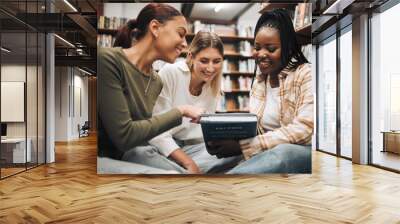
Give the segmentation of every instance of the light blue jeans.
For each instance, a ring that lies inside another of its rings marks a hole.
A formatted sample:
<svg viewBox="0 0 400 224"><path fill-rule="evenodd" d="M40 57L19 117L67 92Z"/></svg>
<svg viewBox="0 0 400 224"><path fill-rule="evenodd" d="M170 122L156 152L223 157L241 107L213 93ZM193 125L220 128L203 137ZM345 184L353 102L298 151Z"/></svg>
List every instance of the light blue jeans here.
<svg viewBox="0 0 400 224"><path fill-rule="evenodd" d="M189 156L193 159L193 160L198 166L202 173L224 173L226 172L238 164L243 158L242 156L232 157L219 159L215 156L208 154L206 147L204 143L193 145L182 146L182 150ZM122 160L125 161L140 164L148 167L148 170L152 170L150 169L155 167L154 172L157 172L158 169L167 170L174 170L180 173L187 173L186 169L177 164L176 162L169 159L160 153L156 147L150 146L139 146L141 147L136 147L128 151L123 155Z"/></svg>
<svg viewBox="0 0 400 224"><path fill-rule="evenodd" d="M254 174L277 173L311 173L311 145L281 144L273 148L260 153L241 163L228 172L228 174Z"/></svg>

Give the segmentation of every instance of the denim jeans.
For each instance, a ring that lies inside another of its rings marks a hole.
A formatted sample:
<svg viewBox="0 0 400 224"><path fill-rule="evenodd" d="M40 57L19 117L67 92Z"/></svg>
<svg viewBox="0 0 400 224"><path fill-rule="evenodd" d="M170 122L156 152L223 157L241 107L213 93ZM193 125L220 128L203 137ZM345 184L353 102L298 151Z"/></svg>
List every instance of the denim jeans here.
<svg viewBox="0 0 400 224"><path fill-rule="evenodd" d="M165 170L169 170L176 171L180 173L187 173L186 169L185 169L179 165L174 161L166 157L160 153L156 147L152 146L140 146L127 151L123 156L121 160L145 166L149 168L157 168L153 171L157 172L158 169ZM202 173L224 173L238 164L242 160L243 156L225 158L219 159L215 156L209 155L205 147L206 147L204 143L193 145L187 145L185 146L181 145L181 149L197 164Z"/></svg>
<svg viewBox="0 0 400 224"><path fill-rule="evenodd" d="M260 153L241 163L228 172L228 174L253 174L276 173L311 173L311 145L281 144L273 148Z"/></svg>
<svg viewBox="0 0 400 224"><path fill-rule="evenodd" d="M211 155L207 152L206 147L204 143L199 144L183 146L182 149L188 156L192 158L199 168L202 173L224 173L237 165L243 158L243 156L240 156L224 158L219 159L215 156Z"/></svg>
<svg viewBox="0 0 400 224"><path fill-rule="evenodd" d="M177 171L180 173L187 173L185 169L173 161L160 154L157 148L152 146L140 146L131 149L125 152L122 158L123 161L144 165L145 166L163 170L172 170Z"/></svg>

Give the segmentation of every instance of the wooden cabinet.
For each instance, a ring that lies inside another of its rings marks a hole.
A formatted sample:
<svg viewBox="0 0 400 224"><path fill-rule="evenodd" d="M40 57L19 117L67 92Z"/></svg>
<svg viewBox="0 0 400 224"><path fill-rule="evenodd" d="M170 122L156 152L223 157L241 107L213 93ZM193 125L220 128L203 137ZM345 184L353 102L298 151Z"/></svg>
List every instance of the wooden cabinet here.
<svg viewBox="0 0 400 224"><path fill-rule="evenodd" d="M383 134L383 152L390 152L398 154L400 154L400 131L391 131L387 132L382 132Z"/></svg>

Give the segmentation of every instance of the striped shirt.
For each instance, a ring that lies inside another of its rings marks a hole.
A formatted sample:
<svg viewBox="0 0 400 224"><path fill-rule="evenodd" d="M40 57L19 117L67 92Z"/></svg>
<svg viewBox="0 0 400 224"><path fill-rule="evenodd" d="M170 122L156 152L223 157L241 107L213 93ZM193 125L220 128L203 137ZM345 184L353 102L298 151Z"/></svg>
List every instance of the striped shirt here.
<svg viewBox="0 0 400 224"><path fill-rule="evenodd" d="M245 139L239 141L243 154L246 160L261 152L272 148L280 144L299 144L304 145L311 144L311 140L314 126L314 100L312 88L312 76L310 64L303 64L292 70L285 69L278 75L279 79L279 86L280 108L279 117L280 127L268 132L262 128L262 120L264 112L268 113L268 108L265 108L267 98L266 83L266 76L258 75L255 80L250 94L250 112L256 114L258 118L258 134L256 137Z"/></svg>

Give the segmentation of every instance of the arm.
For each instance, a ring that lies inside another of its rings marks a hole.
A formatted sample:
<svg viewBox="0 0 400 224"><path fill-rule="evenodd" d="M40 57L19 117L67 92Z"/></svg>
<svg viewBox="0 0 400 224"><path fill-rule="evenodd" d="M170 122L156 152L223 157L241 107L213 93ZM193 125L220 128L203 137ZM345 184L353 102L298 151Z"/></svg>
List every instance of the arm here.
<svg viewBox="0 0 400 224"><path fill-rule="evenodd" d="M182 113L177 109L172 109L165 113L143 120L133 120L129 111L128 104L123 93L121 72L118 67L118 62L111 55L99 54L98 63L99 76L98 77L98 113L106 131L114 145L121 151L125 151L139 145L157 135L171 128L180 124L182 120Z"/></svg>
<svg viewBox="0 0 400 224"><path fill-rule="evenodd" d="M178 127L174 128L176 129L169 130L156 137L149 141L150 144L157 147L161 154L174 160L180 165L184 167L191 173L200 173L199 169L195 163L178 145L173 138L174 133ZM153 110L153 114L159 114L169 110L173 107L173 103L175 95L176 81L177 81L173 73L174 68L170 65L166 65L159 71L159 75L163 83L163 88L156 102L155 106Z"/></svg>
<svg viewBox="0 0 400 224"><path fill-rule="evenodd" d="M171 110L173 107L174 94L175 84L174 75L172 70L175 69L170 65L166 65L159 71L159 75L163 83L163 87L153 109L153 114L156 115L161 114L166 111ZM175 150L181 148L178 146L173 138L173 130L169 130L165 132L154 138L149 141L150 144L156 146L163 155L167 157Z"/></svg>
<svg viewBox="0 0 400 224"><path fill-rule="evenodd" d="M312 76L310 66L304 66L297 72L300 72L300 76L303 77L300 86L300 96L297 103L299 104L298 110L294 118L290 124L281 127L273 131L268 132L262 135L259 135L253 138L245 139L240 141L240 145L243 153L246 159L260 152L274 147L279 144L289 143L290 144L305 144L309 142L312 136L314 121L314 116L313 111L314 105L314 101L312 89Z"/></svg>

